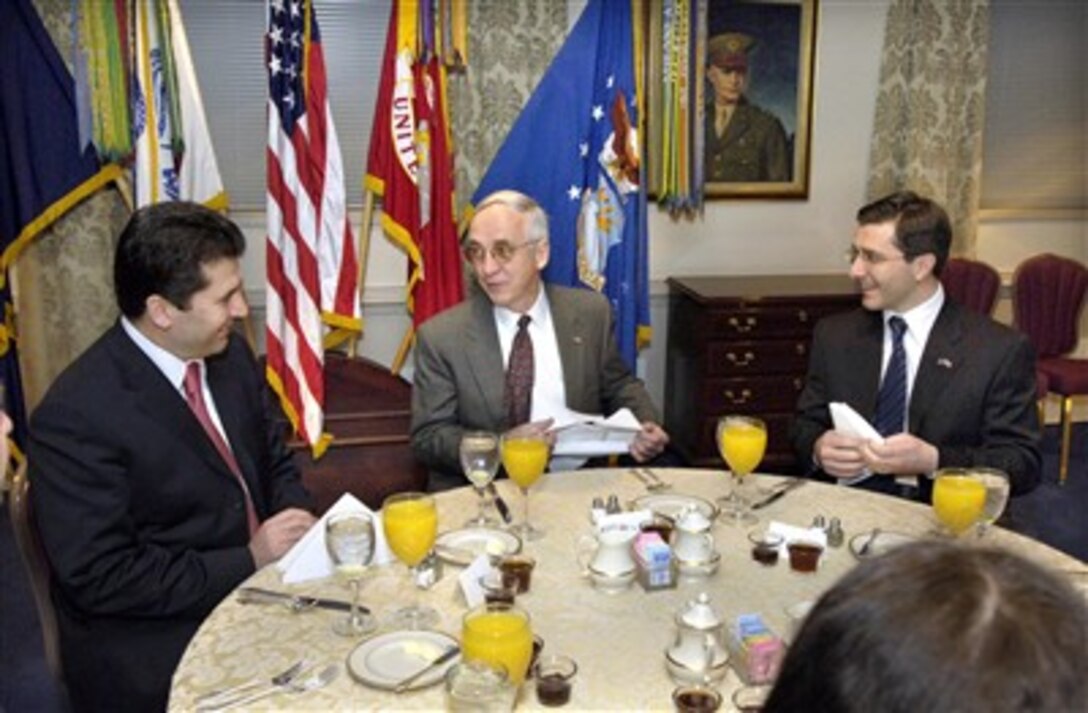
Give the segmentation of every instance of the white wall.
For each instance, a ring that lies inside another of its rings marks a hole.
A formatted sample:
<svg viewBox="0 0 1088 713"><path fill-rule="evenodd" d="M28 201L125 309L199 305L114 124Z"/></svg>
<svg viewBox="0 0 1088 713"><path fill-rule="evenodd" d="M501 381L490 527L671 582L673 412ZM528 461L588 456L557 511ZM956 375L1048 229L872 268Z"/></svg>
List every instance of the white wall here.
<svg viewBox="0 0 1088 713"><path fill-rule="evenodd" d="M640 356L640 370L658 404L663 402L667 308L664 280L673 275L826 273L845 270L842 255L850 241L854 226L853 216L865 198L865 184L887 0L823 0L818 18L809 199L801 201L738 200L708 201L702 218L673 220L666 213L650 208L650 254L653 342ZM408 322L402 303L407 259L375 229L372 236L364 302L366 328L361 353L385 364L391 363ZM978 256L1009 273L1022 258L1046 250L1088 260L1088 230L1082 220L1038 222L1004 221L982 226ZM258 317L263 303L264 261L264 214L235 215L251 240L245 274Z"/></svg>

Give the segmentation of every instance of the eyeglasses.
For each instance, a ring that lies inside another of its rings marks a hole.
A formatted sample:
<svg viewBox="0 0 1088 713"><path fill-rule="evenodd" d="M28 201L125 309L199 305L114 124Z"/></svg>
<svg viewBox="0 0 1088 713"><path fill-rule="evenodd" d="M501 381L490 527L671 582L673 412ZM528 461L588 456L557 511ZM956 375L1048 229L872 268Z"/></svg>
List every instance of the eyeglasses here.
<svg viewBox="0 0 1088 713"><path fill-rule="evenodd" d="M504 265L510 262L520 249L537 244L539 240L528 241L520 244L514 244L504 240L499 240L488 249L476 242L469 242L462 247L462 253L465 260L470 263L477 264L483 261L488 253L498 263Z"/></svg>
<svg viewBox="0 0 1088 713"><path fill-rule="evenodd" d="M856 246L852 245L844 252L844 258L851 265L860 258L862 262L868 265L877 265L894 260L901 259L906 260L906 255L902 254L889 256L877 253L867 249L861 249Z"/></svg>

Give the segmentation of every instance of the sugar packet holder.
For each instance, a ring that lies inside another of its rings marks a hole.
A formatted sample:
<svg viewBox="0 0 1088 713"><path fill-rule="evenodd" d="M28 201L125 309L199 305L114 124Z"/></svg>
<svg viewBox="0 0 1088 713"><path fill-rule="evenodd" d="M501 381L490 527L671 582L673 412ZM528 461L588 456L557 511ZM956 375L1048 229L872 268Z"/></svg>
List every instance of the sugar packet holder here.
<svg viewBox="0 0 1088 713"><path fill-rule="evenodd" d="M671 550L658 533L654 532L642 532L636 538L634 544L634 551L637 568L637 580L646 592L664 589L671 589L677 587L677 571L676 562Z"/></svg>
<svg viewBox="0 0 1088 713"><path fill-rule="evenodd" d="M739 615L731 627L728 645L731 663L739 676L746 684L764 684L773 682L777 675L785 652L784 642L767 625L759 613Z"/></svg>

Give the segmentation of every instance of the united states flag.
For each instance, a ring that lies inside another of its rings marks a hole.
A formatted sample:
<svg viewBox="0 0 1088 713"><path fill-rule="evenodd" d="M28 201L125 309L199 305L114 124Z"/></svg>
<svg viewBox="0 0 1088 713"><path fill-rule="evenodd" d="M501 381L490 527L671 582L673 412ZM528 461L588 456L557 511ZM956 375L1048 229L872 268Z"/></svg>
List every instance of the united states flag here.
<svg viewBox="0 0 1088 713"><path fill-rule="evenodd" d="M268 110L267 195L267 376L296 432L319 457L331 438L323 432L324 393L323 350L360 331L361 323L357 289L358 270L352 231L346 215L341 154L326 94L326 75L317 20L311 0L269 0L266 58L270 92Z"/></svg>

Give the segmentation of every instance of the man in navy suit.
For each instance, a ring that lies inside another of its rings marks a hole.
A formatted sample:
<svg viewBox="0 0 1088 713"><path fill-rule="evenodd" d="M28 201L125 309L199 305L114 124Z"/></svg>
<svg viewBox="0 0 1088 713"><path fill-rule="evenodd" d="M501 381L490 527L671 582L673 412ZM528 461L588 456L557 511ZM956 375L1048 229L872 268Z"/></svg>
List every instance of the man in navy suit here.
<svg viewBox="0 0 1088 713"><path fill-rule="evenodd" d="M856 233L850 252L850 274L860 289L863 308L823 319L815 329L806 385L800 396L791 435L798 457L822 475L874 490L929 499L932 481L925 477L941 467L990 466L1009 473L1013 495L1027 492L1039 483L1041 432L1035 404L1034 355L1026 336L947 299L938 278L950 252L951 226L945 211L932 201L905 190L860 208ZM873 423L877 422L881 389L894 359L893 321L902 324L906 399L898 401L900 429L892 429L882 442L834 431L829 409L831 402L844 402Z"/></svg>
<svg viewBox="0 0 1088 713"><path fill-rule="evenodd" d="M77 711L160 711L166 706L173 670L203 618L232 590L257 569L283 555L315 521L298 470L278 428L253 355L231 326L247 314L239 263L245 245L240 229L221 215L193 203L167 203L137 210L121 235L115 256L114 281L121 319L59 376L32 417L29 442L30 500L51 567L64 673L72 705ZM189 404L200 397L201 409Z"/></svg>

